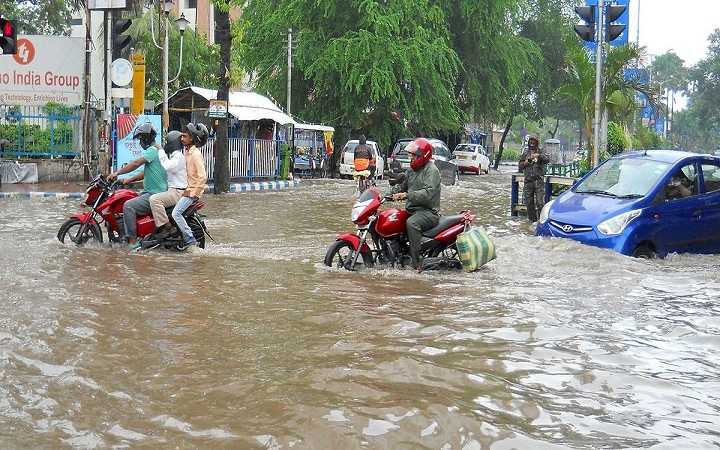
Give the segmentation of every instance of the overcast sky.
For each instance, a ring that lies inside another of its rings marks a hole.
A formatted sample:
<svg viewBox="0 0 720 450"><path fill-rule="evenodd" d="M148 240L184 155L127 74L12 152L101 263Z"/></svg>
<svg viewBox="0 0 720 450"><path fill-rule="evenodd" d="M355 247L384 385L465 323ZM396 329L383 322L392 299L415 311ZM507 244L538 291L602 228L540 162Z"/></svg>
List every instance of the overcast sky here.
<svg viewBox="0 0 720 450"><path fill-rule="evenodd" d="M720 28L720 0L631 0L630 17L630 39L635 42L637 34L638 16L637 11L640 6L640 45L647 47L648 53L652 55L662 54L672 49L689 67L705 57L708 44L707 39L714 29Z"/></svg>

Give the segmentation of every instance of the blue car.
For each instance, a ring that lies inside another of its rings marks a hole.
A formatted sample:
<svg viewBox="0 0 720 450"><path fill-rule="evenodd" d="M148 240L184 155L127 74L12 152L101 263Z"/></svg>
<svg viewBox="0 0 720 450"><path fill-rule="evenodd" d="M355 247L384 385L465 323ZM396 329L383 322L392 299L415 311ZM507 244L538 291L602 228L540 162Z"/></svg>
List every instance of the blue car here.
<svg viewBox="0 0 720 450"><path fill-rule="evenodd" d="M593 246L611 249L629 256L651 258L656 256L663 257L670 253L720 253L720 157L668 150L652 150L624 154L611 158L575 183L572 188L546 204L541 212L536 231L537 236L569 238Z"/></svg>

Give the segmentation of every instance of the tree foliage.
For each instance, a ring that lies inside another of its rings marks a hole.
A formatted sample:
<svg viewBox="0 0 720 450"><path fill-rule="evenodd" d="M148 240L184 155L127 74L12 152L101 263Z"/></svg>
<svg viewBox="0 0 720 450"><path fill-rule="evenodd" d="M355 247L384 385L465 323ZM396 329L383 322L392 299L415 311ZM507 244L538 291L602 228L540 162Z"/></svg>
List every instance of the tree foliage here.
<svg viewBox="0 0 720 450"><path fill-rule="evenodd" d="M195 34L189 27L184 33L183 42L183 55L182 68L178 80L170 86L171 94L173 89L191 85L207 87L214 87L218 84L216 69L220 62L219 46L209 44L204 36ZM146 12L140 17L133 20L129 33L135 41L135 49L145 54L146 62L147 98L156 101L162 100L162 50L157 48L152 41L151 30L151 14L155 14L154 21L155 34L161 34L156 10L152 9ZM171 17L169 33L170 37L169 54L169 79L174 78L180 63L180 32Z"/></svg>
<svg viewBox="0 0 720 450"><path fill-rule="evenodd" d="M249 0L243 11L243 42L240 60L246 70L254 73L253 83L277 98L285 98L287 77L283 57L286 53L284 38L288 28L294 27L297 47L294 51L292 110L306 120L327 122L354 130L363 130L386 145L402 126L400 122L392 120L391 112L400 111L403 123L424 131L460 127L461 113L455 100L454 83L461 63L451 47L442 9L428 0L399 0L391 2L372 0L349 0L342 2L331 0Z"/></svg>
<svg viewBox="0 0 720 450"><path fill-rule="evenodd" d="M0 0L0 12L7 18L14 20L16 24L18 34L36 34L59 35L70 35L70 21L73 8L70 3L65 0L39 0L21 3L14 0Z"/></svg>

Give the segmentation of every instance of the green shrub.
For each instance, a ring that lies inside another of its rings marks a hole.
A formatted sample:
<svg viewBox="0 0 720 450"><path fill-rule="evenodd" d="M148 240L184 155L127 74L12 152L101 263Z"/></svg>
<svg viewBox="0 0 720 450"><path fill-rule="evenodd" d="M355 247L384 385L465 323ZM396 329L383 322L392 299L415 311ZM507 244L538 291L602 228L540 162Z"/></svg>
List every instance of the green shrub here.
<svg viewBox="0 0 720 450"><path fill-rule="evenodd" d="M629 145L628 139L622 127L618 124L614 122L609 122L608 125L607 150L610 156L613 156L623 152Z"/></svg>
<svg viewBox="0 0 720 450"><path fill-rule="evenodd" d="M503 150L502 156L502 160L505 161L518 161L520 158L520 152L516 149L508 147Z"/></svg>

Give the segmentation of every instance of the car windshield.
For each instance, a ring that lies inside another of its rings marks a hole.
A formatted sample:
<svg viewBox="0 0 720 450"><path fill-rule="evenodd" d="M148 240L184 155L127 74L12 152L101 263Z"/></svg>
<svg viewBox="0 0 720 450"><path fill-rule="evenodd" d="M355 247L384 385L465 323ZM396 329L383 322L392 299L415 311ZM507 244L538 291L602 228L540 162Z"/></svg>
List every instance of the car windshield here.
<svg viewBox="0 0 720 450"><path fill-rule="evenodd" d="M393 157L398 158L407 158L409 157L405 149L410 142L413 142L411 141L399 141L401 142L397 142L393 150Z"/></svg>
<svg viewBox="0 0 720 450"><path fill-rule="evenodd" d="M476 152L477 148L473 146L461 144L462 145L458 145L455 149L455 152L468 152L472 153Z"/></svg>
<svg viewBox="0 0 720 450"><path fill-rule="evenodd" d="M346 152L350 152L354 154L356 147L360 144L357 142L348 142L345 147L344 151ZM372 144L367 143L366 145L368 146L373 153L375 153L375 150Z"/></svg>
<svg viewBox="0 0 720 450"><path fill-rule="evenodd" d="M621 159L612 159L606 162L575 188L575 192L616 197L642 197L648 194L650 190L667 171L671 164L647 159L627 158Z"/></svg>

